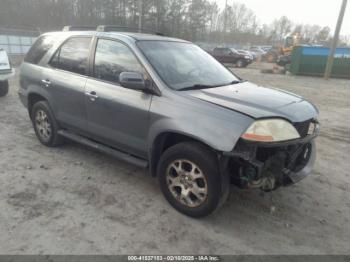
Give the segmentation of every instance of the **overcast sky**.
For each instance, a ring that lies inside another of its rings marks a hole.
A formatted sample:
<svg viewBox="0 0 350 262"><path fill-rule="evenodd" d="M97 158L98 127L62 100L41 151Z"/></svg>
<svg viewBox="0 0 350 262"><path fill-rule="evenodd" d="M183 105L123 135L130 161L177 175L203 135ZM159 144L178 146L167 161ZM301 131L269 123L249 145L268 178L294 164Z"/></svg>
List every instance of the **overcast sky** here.
<svg viewBox="0 0 350 262"><path fill-rule="evenodd" d="M323 26L328 26L333 30L335 29L337 18L338 17L342 0L266 0L228 0L228 4L235 2L243 3L244 4L255 12L261 24L262 23L271 23L274 19L285 15L296 23L317 24ZM350 3L348 0L348 5L346 10L341 32L342 35L350 35ZM225 0L216 0L216 1L222 9L225 4Z"/></svg>

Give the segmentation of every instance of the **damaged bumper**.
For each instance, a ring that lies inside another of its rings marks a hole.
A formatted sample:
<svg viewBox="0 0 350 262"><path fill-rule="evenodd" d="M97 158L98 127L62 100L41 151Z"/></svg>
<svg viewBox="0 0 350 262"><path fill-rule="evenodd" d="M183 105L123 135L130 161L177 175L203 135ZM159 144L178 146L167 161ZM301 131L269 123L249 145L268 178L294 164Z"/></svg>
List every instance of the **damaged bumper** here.
<svg viewBox="0 0 350 262"><path fill-rule="evenodd" d="M232 183L242 188L259 188L265 191L271 191L281 186L287 186L296 183L311 174L316 158L316 147L314 139L318 136L318 131L315 134L307 136L301 139L277 143L257 143L240 140L233 151L225 154L230 158L228 166Z"/></svg>
<svg viewBox="0 0 350 262"><path fill-rule="evenodd" d="M311 148L310 146L311 153L310 157L307 163L306 164L300 171L296 172L288 169L283 172L285 172L285 176L290 179L291 184L296 183L301 180L303 179L310 174L311 174L316 158L316 145L314 141L312 141L310 142ZM283 185L288 185L288 183Z"/></svg>

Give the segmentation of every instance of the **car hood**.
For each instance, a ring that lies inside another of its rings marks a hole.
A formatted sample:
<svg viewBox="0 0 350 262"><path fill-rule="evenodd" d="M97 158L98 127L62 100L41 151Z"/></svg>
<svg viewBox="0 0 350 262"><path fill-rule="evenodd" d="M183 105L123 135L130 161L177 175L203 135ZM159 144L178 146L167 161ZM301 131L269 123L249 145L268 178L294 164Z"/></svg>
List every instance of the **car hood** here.
<svg viewBox="0 0 350 262"><path fill-rule="evenodd" d="M187 94L198 99L232 110L248 115L254 118L279 117L285 118L293 122L302 122L317 117L318 112L314 105L300 96L281 90L262 87L248 82L244 82L238 84L214 88L186 91Z"/></svg>

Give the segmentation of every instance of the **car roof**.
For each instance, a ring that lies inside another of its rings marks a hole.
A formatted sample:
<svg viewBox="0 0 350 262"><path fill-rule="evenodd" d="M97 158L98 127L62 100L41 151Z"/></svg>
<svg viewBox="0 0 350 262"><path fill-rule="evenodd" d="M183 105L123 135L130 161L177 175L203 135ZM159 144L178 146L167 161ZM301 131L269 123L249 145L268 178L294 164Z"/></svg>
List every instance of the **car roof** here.
<svg viewBox="0 0 350 262"><path fill-rule="evenodd" d="M88 31L60 31L56 32L50 32L43 35L57 35L70 37L71 36L95 36L113 38L118 39L122 39L122 38L131 40L136 41L146 40L151 41L161 41L182 42L188 42L188 41L176 38L163 36L161 35L148 34L144 33L126 32L108 32Z"/></svg>

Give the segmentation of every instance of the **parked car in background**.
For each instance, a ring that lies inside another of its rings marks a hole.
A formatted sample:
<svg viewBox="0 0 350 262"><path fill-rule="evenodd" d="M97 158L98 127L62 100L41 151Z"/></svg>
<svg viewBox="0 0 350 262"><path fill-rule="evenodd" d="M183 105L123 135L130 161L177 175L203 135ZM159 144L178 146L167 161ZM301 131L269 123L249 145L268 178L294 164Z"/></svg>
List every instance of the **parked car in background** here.
<svg viewBox="0 0 350 262"><path fill-rule="evenodd" d="M14 71L11 66L8 56L5 50L4 49L0 49L0 97L4 96L8 93L9 85L8 79L12 76L14 75Z"/></svg>
<svg viewBox="0 0 350 262"><path fill-rule="evenodd" d="M243 80L234 74L201 48L185 40L140 33L94 31L78 32L50 32L39 37L26 56L21 67L19 96L23 104L27 108L37 137L42 144L51 147L60 145L65 137L144 168L149 168L151 174L158 177L161 190L168 201L174 208L189 216L202 217L210 214L224 203L229 193L231 183L243 189L258 188L265 191L271 191L297 182L310 174L316 158L315 139L320 131L317 119L318 111L314 105L301 97L282 90L265 88ZM231 50L224 49L230 59L235 56L245 62L251 59L246 55L238 55ZM142 194L141 186L138 191L129 194Z"/></svg>
<svg viewBox="0 0 350 262"><path fill-rule="evenodd" d="M237 52L237 50L233 48L223 47L217 47L211 52L209 52L215 59L224 64L233 64L240 68L241 68L245 67L251 63L252 63L253 59L250 54Z"/></svg>
<svg viewBox="0 0 350 262"><path fill-rule="evenodd" d="M248 55L250 56L252 61L255 61L257 59L257 55L253 52L245 50L237 50L237 52L244 55Z"/></svg>
<svg viewBox="0 0 350 262"><path fill-rule="evenodd" d="M272 49L272 46L268 45L269 46L261 46L262 49L266 52L267 52Z"/></svg>
<svg viewBox="0 0 350 262"><path fill-rule="evenodd" d="M249 51L255 52L256 54L260 56L266 53L266 51L262 48L258 46L253 46L249 48Z"/></svg>

